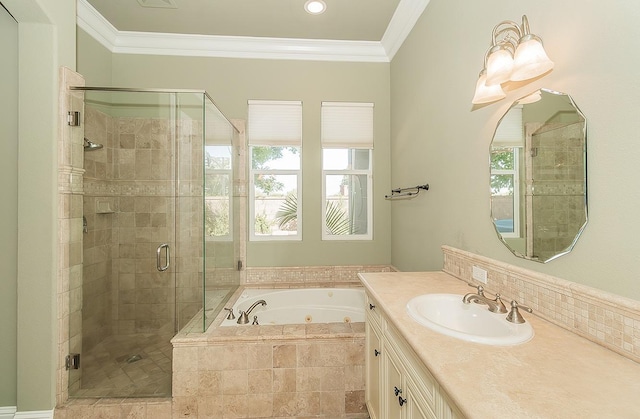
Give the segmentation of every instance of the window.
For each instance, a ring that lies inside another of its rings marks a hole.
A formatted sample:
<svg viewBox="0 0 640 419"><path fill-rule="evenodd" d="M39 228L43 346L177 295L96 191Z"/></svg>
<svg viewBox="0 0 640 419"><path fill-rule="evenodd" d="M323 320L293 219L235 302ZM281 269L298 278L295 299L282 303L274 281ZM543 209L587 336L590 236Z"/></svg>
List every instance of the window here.
<svg viewBox="0 0 640 419"><path fill-rule="evenodd" d="M232 240L231 228L232 224L231 197L232 183L232 147L229 145L205 145L205 188L204 192L205 196L205 233L206 237L216 240Z"/></svg>
<svg viewBox="0 0 640 419"><path fill-rule="evenodd" d="M248 135L250 159L250 240L302 240L301 187L301 147L302 125L302 103L298 101L253 101L249 102L248 123Z"/></svg>
<svg viewBox="0 0 640 419"><path fill-rule="evenodd" d="M323 150L323 227L322 236L323 240L372 240L372 160L373 138L373 103L350 103L322 102L322 129L321 138Z"/></svg>
<svg viewBox="0 0 640 419"><path fill-rule="evenodd" d="M520 187L519 170L519 147L504 147L498 148L494 146L491 150L491 211L493 220L497 230L504 238L513 238L520 237L520 228L519 224L520 214L519 185Z"/></svg>
<svg viewBox="0 0 640 419"><path fill-rule="evenodd" d="M520 238L520 217L521 211L520 188L520 167L521 151L524 145L524 138L522 110L522 105L513 108L503 117L495 134L491 146L491 214L497 231L505 238Z"/></svg>

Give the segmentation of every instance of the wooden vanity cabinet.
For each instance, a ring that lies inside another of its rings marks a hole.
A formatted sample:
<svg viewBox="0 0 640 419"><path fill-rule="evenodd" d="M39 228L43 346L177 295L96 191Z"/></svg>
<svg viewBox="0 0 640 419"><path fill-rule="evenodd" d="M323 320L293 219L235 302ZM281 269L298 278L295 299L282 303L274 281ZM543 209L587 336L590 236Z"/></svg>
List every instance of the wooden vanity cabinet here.
<svg viewBox="0 0 640 419"><path fill-rule="evenodd" d="M438 384L417 357L396 329L387 321L383 312L375 301L367 293L366 314L366 401L371 419L457 419L462 417L454 406L440 393Z"/></svg>
<svg viewBox="0 0 640 419"><path fill-rule="evenodd" d="M367 321L365 329L366 339L365 343L366 357L365 361L366 375L365 394L371 419L382 419L381 410L380 390L382 371L382 342L379 327L373 325L372 321Z"/></svg>

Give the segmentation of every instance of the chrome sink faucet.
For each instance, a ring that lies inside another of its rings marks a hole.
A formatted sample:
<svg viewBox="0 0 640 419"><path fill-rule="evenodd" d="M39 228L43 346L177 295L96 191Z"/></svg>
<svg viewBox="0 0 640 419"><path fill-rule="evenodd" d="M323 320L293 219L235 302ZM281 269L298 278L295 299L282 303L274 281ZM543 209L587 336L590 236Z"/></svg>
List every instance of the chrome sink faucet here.
<svg viewBox="0 0 640 419"><path fill-rule="evenodd" d="M507 309L501 299L500 294L495 294L495 299L490 299L485 295L483 286L479 285L477 288L477 293L470 293L466 294L463 298L463 303L468 304L472 302L480 304L486 304L490 312L497 313L507 313ZM475 287L475 285L469 284L470 286Z"/></svg>
<svg viewBox="0 0 640 419"><path fill-rule="evenodd" d="M258 300L251 305L248 310L244 311L240 311L239 315L238 316L237 324L248 324L249 322L249 315L256 306L260 304L265 307L267 304L265 300Z"/></svg>

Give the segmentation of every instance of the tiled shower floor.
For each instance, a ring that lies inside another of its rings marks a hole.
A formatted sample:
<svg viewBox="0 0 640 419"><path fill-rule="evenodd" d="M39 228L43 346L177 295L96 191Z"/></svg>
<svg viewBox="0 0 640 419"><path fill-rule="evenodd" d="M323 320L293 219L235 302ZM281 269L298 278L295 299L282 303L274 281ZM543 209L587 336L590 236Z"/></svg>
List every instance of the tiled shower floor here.
<svg viewBox="0 0 640 419"><path fill-rule="evenodd" d="M170 340L172 336L152 334L137 334L135 335L120 335L108 337L89 352L83 353L81 361L82 374L81 389L71 392L71 397L77 398L112 397L171 397L172 346Z"/></svg>

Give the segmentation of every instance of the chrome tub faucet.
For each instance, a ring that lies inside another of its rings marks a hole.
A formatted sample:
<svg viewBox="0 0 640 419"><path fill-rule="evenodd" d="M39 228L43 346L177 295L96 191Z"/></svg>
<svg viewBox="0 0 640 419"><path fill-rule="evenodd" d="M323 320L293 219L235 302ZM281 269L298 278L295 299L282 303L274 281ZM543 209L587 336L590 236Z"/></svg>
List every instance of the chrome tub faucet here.
<svg viewBox="0 0 640 419"><path fill-rule="evenodd" d="M266 306L267 304L265 300L258 300L251 305L248 310L244 311L240 311L238 315L237 324L248 324L249 322L249 315L256 306L259 305Z"/></svg>

